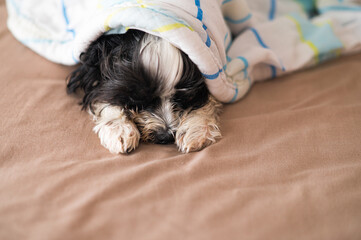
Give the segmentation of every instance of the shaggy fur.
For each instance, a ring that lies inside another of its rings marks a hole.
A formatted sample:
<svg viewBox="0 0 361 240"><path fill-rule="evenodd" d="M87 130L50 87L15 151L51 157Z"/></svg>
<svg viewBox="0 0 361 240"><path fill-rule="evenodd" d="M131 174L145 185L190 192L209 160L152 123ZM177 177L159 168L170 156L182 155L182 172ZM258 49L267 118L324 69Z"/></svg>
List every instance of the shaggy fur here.
<svg viewBox="0 0 361 240"><path fill-rule="evenodd" d="M201 73L195 64L181 51L166 41L152 35L136 30L129 30L126 34L103 35L93 42L81 56L82 65L69 76L67 90L69 94L81 89L84 95L81 103L83 108L89 111L96 124L94 130L101 139L101 144L113 153L125 153L134 150L141 141L163 144L176 142L180 151L185 152L196 151L216 141L221 136L218 125L218 118L221 106L209 93Z"/></svg>

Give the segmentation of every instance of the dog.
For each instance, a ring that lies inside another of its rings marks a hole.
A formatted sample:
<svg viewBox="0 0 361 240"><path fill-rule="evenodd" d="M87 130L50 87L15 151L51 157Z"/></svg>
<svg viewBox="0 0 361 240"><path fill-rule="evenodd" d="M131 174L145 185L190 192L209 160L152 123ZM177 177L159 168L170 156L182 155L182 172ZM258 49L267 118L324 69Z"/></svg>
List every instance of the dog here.
<svg viewBox="0 0 361 240"><path fill-rule="evenodd" d="M161 144L168 144L175 143L181 152L186 153L200 150L216 142L221 136L219 124L219 116L223 106L208 91L203 75L195 64L191 61L187 55L164 39L139 30L131 29L123 34L103 34L88 47L80 56L81 65L67 77L67 93L72 94L81 91L83 95L81 103L83 110L87 110L91 115L95 123L94 132L98 134L101 144L112 153L129 153L138 147L140 141Z"/></svg>

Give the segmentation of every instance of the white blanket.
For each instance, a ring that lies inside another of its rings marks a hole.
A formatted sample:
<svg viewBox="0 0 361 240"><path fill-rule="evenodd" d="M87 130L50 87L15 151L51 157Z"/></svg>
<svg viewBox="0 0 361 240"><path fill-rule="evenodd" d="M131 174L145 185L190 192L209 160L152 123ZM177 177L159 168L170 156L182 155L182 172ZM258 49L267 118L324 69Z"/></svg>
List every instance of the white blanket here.
<svg viewBox="0 0 361 240"><path fill-rule="evenodd" d="M80 53L86 49L89 43L105 32L122 33L131 28L143 30L166 39L189 55L192 61L198 65L206 80L210 92L221 102L233 102L240 99L246 94L253 82L273 78L303 68L311 66L340 55L355 52L361 50L361 0L200 0L7 0L8 14L8 27L16 38L24 44L49 60L62 64L71 65L78 63Z"/></svg>

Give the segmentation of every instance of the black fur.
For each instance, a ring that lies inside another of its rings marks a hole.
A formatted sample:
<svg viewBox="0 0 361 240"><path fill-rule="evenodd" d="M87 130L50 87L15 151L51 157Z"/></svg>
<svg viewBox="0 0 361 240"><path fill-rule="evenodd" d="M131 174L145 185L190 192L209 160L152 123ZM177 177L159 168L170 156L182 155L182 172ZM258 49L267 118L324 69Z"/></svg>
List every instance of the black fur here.
<svg viewBox="0 0 361 240"><path fill-rule="evenodd" d="M172 98L172 102L176 105L175 106L183 110L190 109L190 108L194 110L200 108L206 104L209 98L209 92L205 82L202 74L199 70L197 66L191 61L187 55L182 52L183 68L183 73L181 78L175 87L176 92Z"/></svg>
<svg viewBox="0 0 361 240"><path fill-rule="evenodd" d="M84 109L88 108L92 109L92 104L96 102L106 102L112 105L122 106L127 109L140 110L144 109L150 111L155 108L160 104L160 90L157 78L153 78L144 71L144 68L139 60L139 42L144 36L143 32L136 30L129 30L127 33L119 35L103 35L91 44L85 52L81 54L80 59L82 64L79 68L72 72L68 78L67 90L68 94L74 93L79 89L84 90L84 96L81 103ZM181 110L201 108L208 101L209 93L201 73L195 64L190 60L186 54L182 53L184 68L183 75L176 87L176 92L172 98L177 109Z"/></svg>

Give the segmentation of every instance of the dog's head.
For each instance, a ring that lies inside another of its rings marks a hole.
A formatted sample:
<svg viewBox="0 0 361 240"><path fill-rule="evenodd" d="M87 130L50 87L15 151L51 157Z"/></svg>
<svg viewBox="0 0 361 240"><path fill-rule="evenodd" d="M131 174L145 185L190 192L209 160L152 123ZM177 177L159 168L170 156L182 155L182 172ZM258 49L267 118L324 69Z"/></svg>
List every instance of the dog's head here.
<svg viewBox="0 0 361 240"><path fill-rule="evenodd" d="M82 102L83 108L92 111L92 106L96 103L106 103L123 108L138 127L142 140L158 143L169 143L174 142L174 137L182 116L205 105L209 100L209 93L201 73L195 64L181 51L167 41L155 36L136 30L129 30L126 34L103 35L93 42L80 57L82 65L69 76L67 88L68 93L72 93L79 89L83 90L84 94Z"/></svg>

